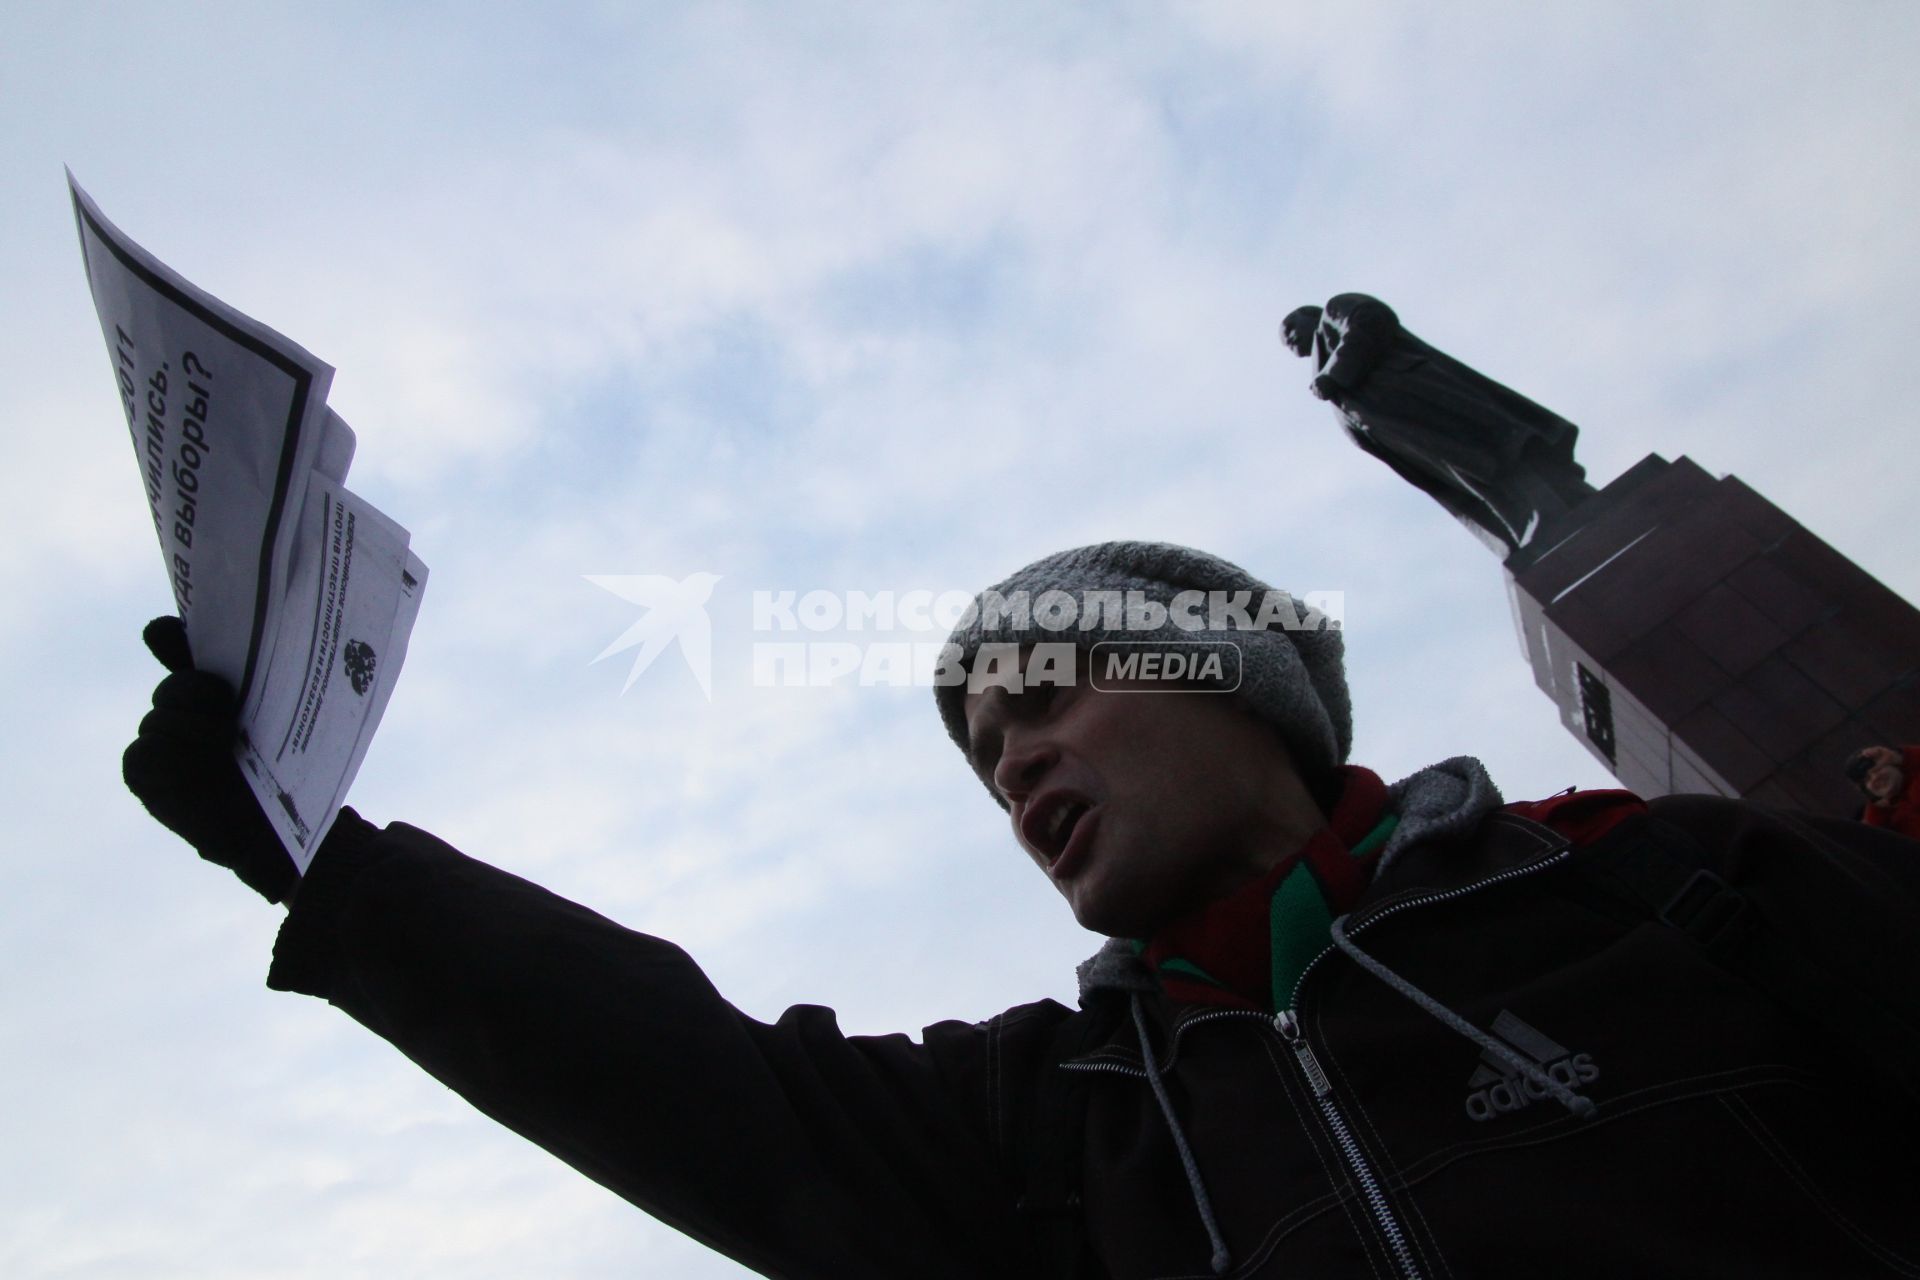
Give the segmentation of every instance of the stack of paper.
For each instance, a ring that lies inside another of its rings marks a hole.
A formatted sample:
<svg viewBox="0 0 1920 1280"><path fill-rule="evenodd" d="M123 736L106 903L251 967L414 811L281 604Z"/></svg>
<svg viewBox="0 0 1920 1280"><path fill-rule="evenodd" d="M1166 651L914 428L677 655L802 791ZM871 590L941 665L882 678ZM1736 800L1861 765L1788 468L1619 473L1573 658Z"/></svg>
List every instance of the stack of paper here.
<svg viewBox="0 0 1920 1280"><path fill-rule="evenodd" d="M291 341L191 285L108 222L68 173L88 278L178 612L185 621L195 665L230 680L239 695L238 759L263 808L302 874L327 832L371 740L400 670L428 570L409 549L409 532L343 487L354 446L353 432L324 403L334 370Z"/></svg>

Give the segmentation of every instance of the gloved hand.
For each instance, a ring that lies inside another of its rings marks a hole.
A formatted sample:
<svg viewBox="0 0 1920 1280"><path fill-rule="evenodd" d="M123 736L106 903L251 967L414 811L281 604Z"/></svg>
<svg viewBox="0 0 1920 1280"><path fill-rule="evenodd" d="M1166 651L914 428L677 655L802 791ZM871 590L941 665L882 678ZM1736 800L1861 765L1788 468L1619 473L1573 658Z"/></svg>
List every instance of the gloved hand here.
<svg viewBox="0 0 1920 1280"><path fill-rule="evenodd" d="M300 880L294 864L264 816L234 757L237 707L234 689L220 677L193 669L184 623L176 616L155 618L143 631L143 641L170 673L153 690L153 709L141 720L137 737L123 755L123 780L152 816L196 848L202 858L232 870L247 885L274 903L289 898Z"/></svg>

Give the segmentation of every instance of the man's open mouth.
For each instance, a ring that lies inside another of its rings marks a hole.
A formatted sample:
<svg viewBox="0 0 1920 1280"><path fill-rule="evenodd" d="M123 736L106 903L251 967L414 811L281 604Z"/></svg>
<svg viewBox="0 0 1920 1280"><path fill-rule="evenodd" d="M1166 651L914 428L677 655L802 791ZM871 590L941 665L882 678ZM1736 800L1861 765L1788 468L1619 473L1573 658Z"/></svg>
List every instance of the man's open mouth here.
<svg viewBox="0 0 1920 1280"><path fill-rule="evenodd" d="M1044 856L1049 864L1057 860L1067 846L1078 823L1091 807L1089 802L1077 796L1056 793L1045 797L1023 818L1022 831L1030 845Z"/></svg>

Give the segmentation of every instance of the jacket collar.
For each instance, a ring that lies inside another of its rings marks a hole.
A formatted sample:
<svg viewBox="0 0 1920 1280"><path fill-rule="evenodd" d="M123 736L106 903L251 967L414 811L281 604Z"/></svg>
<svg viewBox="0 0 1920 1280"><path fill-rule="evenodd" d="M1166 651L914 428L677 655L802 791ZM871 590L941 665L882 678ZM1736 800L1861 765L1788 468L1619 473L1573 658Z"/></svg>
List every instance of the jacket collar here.
<svg viewBox="0 0 1920 1280"><path fill-rule="evenodd" d="M1472 757L1454 757L1404 778L1390 787L1390 805L1401 818L1354 913L1357 917L1424 894L1460 888L1551 855L1566 847L1567 840L1540 824L1500 810L1501 796L1480 762ZM1132 941L1111 938L1077 970L1082 1006L1104 993L1160 993L1159 979L1136 954ZM1184 1024L1192 1014L1170 1018Z"/></svg>
<svg viewBox="0 0 1920 1280"><path fill-rule="evenodd" d="M1569 846L1568 838L1541 824L1511 812L1496 809L1481 816L1472 832L1472 838L1450 842L1431 841L1410 847L1390 865L1384 867L1360 899L1353 914L1358 920L1388 905L1439 892L1462 889L1486 879L1550 857Z"/></svg>

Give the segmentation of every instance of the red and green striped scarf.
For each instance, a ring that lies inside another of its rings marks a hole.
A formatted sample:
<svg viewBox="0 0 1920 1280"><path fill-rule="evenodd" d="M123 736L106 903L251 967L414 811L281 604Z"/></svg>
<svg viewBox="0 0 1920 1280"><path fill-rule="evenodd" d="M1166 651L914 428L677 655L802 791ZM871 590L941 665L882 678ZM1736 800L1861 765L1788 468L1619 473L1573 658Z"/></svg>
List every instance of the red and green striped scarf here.
<svg viewBox="0 0 1920 1280"><path fill-rule="evenodd" d="M1274 1011L1284 1007L1302 970L1329 943L1331 921L1352 909L1372 878L1373 865L1398 822L1388 808L1388 788L1374 772L1357 766L1342 766L1340 794L1327 825L1293 855L1262 876L1171 925L1137 948L1158 973L1167 994L1177 1001Z"/></svg>

